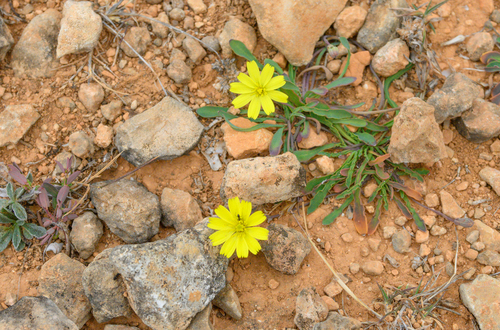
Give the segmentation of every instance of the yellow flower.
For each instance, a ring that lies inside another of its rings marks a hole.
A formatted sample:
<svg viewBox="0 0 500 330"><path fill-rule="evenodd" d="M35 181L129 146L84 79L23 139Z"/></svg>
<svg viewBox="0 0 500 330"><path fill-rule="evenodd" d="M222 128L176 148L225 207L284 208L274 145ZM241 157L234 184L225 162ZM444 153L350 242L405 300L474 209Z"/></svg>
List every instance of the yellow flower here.
<svg viewBox="0 0 500 330"><path fill-rule="evenodd" d="M252 206L250 202L241 200L237 197L228 200L229 210L221 205L214 211L219 218L210 218L208 227L217 231L209 237L212 241L213 246L217 246L224 243L219 253L229 258L233 255L236 249L238 258L247 258L249 251L256 255L260 251L261 247L257 240L267 240L269 232L267 229L260 227L255 227L266 220L266 216L260 211L251 214Z"/></svg>
<svg viewBox="0 0 500 330"><path fill-rule="evenodd" d="M284 78L281 74L273 78L274 68L269 64L265 65L261 73L256 62L247 62L247 69L249 76L241 72L237 78L240 82L230 83L230 91L237 94L241 94L232 101L235 108L240 108L250 103L248 110L248 117L253 119L257 118L262 107L267 115L272 114L275 110L274 100L281 103L287 103L288 97L286 94L276 90L286 84Z"/></svg>

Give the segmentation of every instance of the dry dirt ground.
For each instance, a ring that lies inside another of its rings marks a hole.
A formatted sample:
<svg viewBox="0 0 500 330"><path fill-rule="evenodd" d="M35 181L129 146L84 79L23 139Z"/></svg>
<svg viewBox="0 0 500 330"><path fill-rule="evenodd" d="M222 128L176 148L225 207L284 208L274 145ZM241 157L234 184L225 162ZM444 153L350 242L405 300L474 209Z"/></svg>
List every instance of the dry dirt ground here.
<svg viewBox="0 0 500 330"><path fill-rule="evenodd" d="M54 168L53 157L62 150L72 132L96 127L101 119L99 115L89 113L79 108L72 112L57 105L55 100L66 95L76 102L78 87L83 81L81 73L68 86L63 87L81 64L81 55L62 58L60 67L53 78L38 80L16 78L6 62L1 64L0 79L2 108L10 104L30 103L36 105L42 117L14 149L0 149L0 161L9 164L15 160L25 172L31 169L36 179L45 178ZM411 252L404 255L394 252L389 240L382 237L381 228L394 224L394 220L401 215L394 205L381 218L381 225L372 238L381 240L380 248L375 252L368 247L368 238L357 235L352 222L343 216L330 226L323 226L320 221L337 204L333 202L323 206L309 217L311 234L336 270L350 278L349 288L362 300L372 306L375 299L382 297L376 285L417 285L422 275L411 269L411 261L418 252L419 245L414 243ZM245 259L235 259L230 262L231 284L238 294L243 310L243 320L235 321L214 306L211 316L215 329L277 329L294 328L293 320L296 297L302 288L313 284L321 295L324 287L331 281L332 275L313 250L304 260L302 268L296 276L285 275L271 268L267 263L262 253ZM434 165L424 183L417 188L426 193L436 193L456 176L458 166L462 168L461 178L446 188L466 211L474 210L467 202L472 199L490 199L492 208L481 220L495 229L500 226L499 213L494 214L500 199L488 186L482 186L478 174L479 170L486 165L496 167L500 159L497 155L490 161L480 159L480 153L491 153L489 146L493 140L477 145L463 139L451 125L453 138L448 145L454 152L454 156ZM136 172L133 177L144 184L150 191L159 195L164 187L182 189L193 195L202 207L205 216L221 203L219 192L224 171L213 172L199 150L204 148L208 139L222 139L220 124L213 127L196 149L189 154L170 161L158 161ZM458 56L465 53L464 45L441 47L440 44L460 34L467 35L481 30L488 17L483 8L492 2L483 0L450 0L448 13L441 11L443 19L435 24L437 33L429 36L442 69L453 68L478 82L487 83L490 74L465 70L476 67L474 63ZM19 293L19 297L37 295L37 280L42 262L42 247L35 243L30 249L17 253L11 246L0 254L0 305L5 308L5 296L8 292ZM123 120L156 104L163 96L151 73L136 59L129 59L128 74L116 70L118 78L104 76L105 80L118 91L128 94L128 100L137 100L139 105L135 111L125 106L122 116L116 121ZM194 71L193 79L188 87L173 84L164 73L160 79L179 94L189 95L191 105L200 104L200 99L208 98L217 105L229 105L230 98L212 88L218 74L209 66L216 58L209 55ZM248 2L243 0L215 0L207 13L200 18L205 24L199 32L214 36L231 16L239 17L258 29ZM431 249L438 247L443 251L446 262L434 265L434 271L443 271L438 282L443 283L449 279L444 270L445 264L454 257L455 226L438 216L438 223L449 230L445 236L431 236L428 245ZM349 272L350 263L381 259L387 254L393 256L400 265L397 269L388 265L382 275L369 278L361 272L354 275ZM456 310L461 316L442 310L438 311L445 329L473 329L473 317L462 304ZM343 313L362 321L373 320L372 316L347 295L337 300ZM353 104L363 101L371 104L371 96L359 87L344 87L337 97L344 104ZM469 247L465 237L468 231L464 229L458 231L459 243L458 272L475 267L480 274L482 266L462 256ZM117 178L134 168L124 160L119 158L117 165L103 174L102 179ZM259 59L272 58L277 51L259 35L257 48L254 53ZM106 228L96 252L125 243ZM62 10L62 0L31 1L37 14L51 7ZM97 152L83 163L93 169L100 165L110 149ZM278 223L299 229L293 216L284 212L283 216L273 219ZM390 95L399 105L411 95L392 86ZM141 330L148 328L135 316L128 319L117 319L111 322L138 326ZM459 304L458 286L462 279L447 290L445 297ZM16 42L26 24L18 23L9 26ZM151 58L168 63L163 51L153 53L155 46L151 45ZM171 228L160 228L160 232L153 240L164 238L176 232ZM150 6L144 0L137 0L136 11L147 12ZM83 329L103 329L104 325L91 319ZM104 52L117 46L109 38L100 45ZM352 234L354 241L346 244L339 236L347 232ZM470 186L464 191L457 191L455 186L466 180ZM281 213L289 204L284 202L268 215ZM26 4L25 0L13 0L20 9ZM269 285L270 280L278 281L279 286L272 290ZM9 12L8 0L1 0L0 5ZM367 1L355 0L351 3L367 7ZM49 136L48 141L43 143L40 137L43 131ZM106 92L106 102L115 99L114 94ZM375 81L366 69L364 80ZM500 1L494 0L495 7L500 9ZM262 208L269 213L274 205ZM80 261L88 265L92 258ZM462 171L467 165L470 173ZM426 280L431 273L423 274ZM428 212L420 209L422 216Z"/></svg>

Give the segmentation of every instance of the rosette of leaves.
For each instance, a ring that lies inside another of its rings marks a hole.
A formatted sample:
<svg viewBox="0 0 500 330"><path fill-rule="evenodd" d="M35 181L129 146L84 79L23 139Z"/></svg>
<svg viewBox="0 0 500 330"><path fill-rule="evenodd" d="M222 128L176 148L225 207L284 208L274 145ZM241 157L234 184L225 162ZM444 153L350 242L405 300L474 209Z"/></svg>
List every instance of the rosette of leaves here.
<svg viewBox="0 0 500 330"><path fill-rule="evenodd" d="M500 72L500 51L491 51L485 53L481 56L480 61L485 64L484 71L489 72L495 73L496 72ZM497 84L492 88L490 96L490 102L500 105L500 84Z"/></svg>

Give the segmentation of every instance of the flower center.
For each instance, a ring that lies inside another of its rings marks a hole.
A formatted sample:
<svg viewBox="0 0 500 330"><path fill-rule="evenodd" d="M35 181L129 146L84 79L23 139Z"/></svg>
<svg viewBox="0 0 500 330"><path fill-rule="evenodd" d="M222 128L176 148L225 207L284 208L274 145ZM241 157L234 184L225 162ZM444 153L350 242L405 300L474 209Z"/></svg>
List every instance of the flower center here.
<svg viewBox="0 0 500 330"><path fill-rule="evenodd" d="M237 215L238 220L238 224L236 225L235 230L237 232L243 232L245 229L246 228L245 225L244 225L242 220L240 214Z"/></svg>
<svg viewBox="0 0 500 330"><path fill-rule="evenodd" d="M265 94L265 89L261 87L258 87L256 91L256 93L260 96Z"/></svg>

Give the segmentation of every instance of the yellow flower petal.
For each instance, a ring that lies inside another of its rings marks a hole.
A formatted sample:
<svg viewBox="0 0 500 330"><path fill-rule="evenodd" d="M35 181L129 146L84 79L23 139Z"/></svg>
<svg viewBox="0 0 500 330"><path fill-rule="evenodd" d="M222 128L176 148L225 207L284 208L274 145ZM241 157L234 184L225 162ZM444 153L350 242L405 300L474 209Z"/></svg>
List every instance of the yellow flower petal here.
<svg viewBox="0 0 500 330"><path fill-rule="evenodd" d="M250 235L247 233L245 236L245 241L247 245L249 250L255 255L260 251L261 247L258 241Z"/></svg>
<svg viewBox="0 0 500 330"><path fill-rule="evenodd" d="M258 211L254 213L248 218L246 225L249 227L253 227L256 226L260 224L266 220L266 217L262 211Z"/></svg>
<svg viewBox="0 0 500 330"><path fill-rule="evenodd" d="M275 112L275 106L271 98L267 95L264 95L260 97L260 99L262 103L262 107L266 114L269 115L274 112Z"/></svg>
<svg viewBox="0 0 500 330"><path fill-rule="evenodd" d="M237 220L234 218L233 217L231 213L228 209L221 205L215 209L215 212L217 216L219 216L220 219L227 223L227 225L233 225L233 226L237 224Z"/></svg>
<svg viewBox="0 0 500 330"><path fill-rule="evenodd" d="M242 200L240 206L240 212L241 218L244 224L246 225L246 222L247 220L250 216L252 210L252 206L251 202L246 201Z"/></svg>
<svg viewBox="0 0 500 330"><path fill-rule="evenodd" d="M256 90L255 89L250 87L243 83L239 82L235 82L230 84L230 92L238 94L245 94L252 93Z"/></svg>
<svg viewBox="0 0 500 330"><path fill-rule="evenodd" d="M253 80L247 75L243 73L240 73L237 77L238 80L242 83L255 90L257 87L257 82Z"/></svg>
<svg viewBox="0 0 500 330"><path fill-rule="evenodd" d="M268 91L267 94L271 99L277 102L284 103L286 103L288 100L288 95L285 94L285 93L278 91Z"/></svg>
<svg viewBox="0 0 500 330"><path fill-rule="evenodd" d="M258 227L251 227L245 229L246 233L252 237L259 240L267 240L268 238L269 232L266 228Z"/></svg>
<svg viewBox="0 0 500 330"><path fill-rule="evenodd" d="M274 71L274 66L273 68L270 64L266 64L263 69L261 75L261 86L264 86L262 87L267 88L266 84L267 85L270 82L273 77Z"/></svg>
<svg viewBox="0 0 500 330"><path fill-rule="evenodd" d="M242 233L238 235L236 251L239 258L247 258L248 256L248 252L249 250L247 242L244 235L246 234Z"/></svg>
<svg viewBox="0 0 500 330"><path fill-rule="evenodd" d="M232 218L233 218L235 222L234 221L235 226L238 222L238 215L242 214L241 213L240 206L240 201L238 197L236 197L228 200L229 211L231 212Z"/></svg>
<svg viewBox="0 0 500 330"><path fill-rule="evenodd" d="M244 106L250 102L254 97L254 94L244 94L240 95L233 100L232 103L235 108L240 108Z"/></svg>
<svg viewBox="0 0 500 330"><path fill-rule="evenodd" d="M219 218L210 218L210 220L208 224L207 223L207 227L212 229L215 230L234 230L234 225L231 225L229 224L225 221Z"/></svg>
<svg viewBox="0 0 500 330"><path fill-rule="evenodd" d="M233 255L235 250L236 250L237 238L238 235L233 235L225 242L220 251L220 254L224 255L228 258L229 258Z"/></svg>
<svg viewBox="0 0 500 330"><path fill-rule="evenodd" d="M260 72L257 63L254 61L250 61L252 62L247 62L247 70L250 77L256 86L262 86L261 81Z"/></svg>
<svg viewBox="0 0 500 330"><path fill-rule="evenodd" d="M285 81L283 76L280 75L273 78L265 85L264 86L265 90L269 92L277 89L285 85L286 81Z"/></svg>
<svg viewBox="0 0 500 330"><path fill-rule="evenodd" d="M219 230L221 231L216 231L216 232L209 236L209 238L212 242L213 247L214 246L217 246L229 240L234 233L234 231L228 230Z"/></svg>
<svg viewBox="0 0 500 330"><path fill-rule="evenodd" d="M256 119L258 116L260 112L261 106L260 98L256 96L251 101L248 110L248 117L254 119Z"/></svg>

